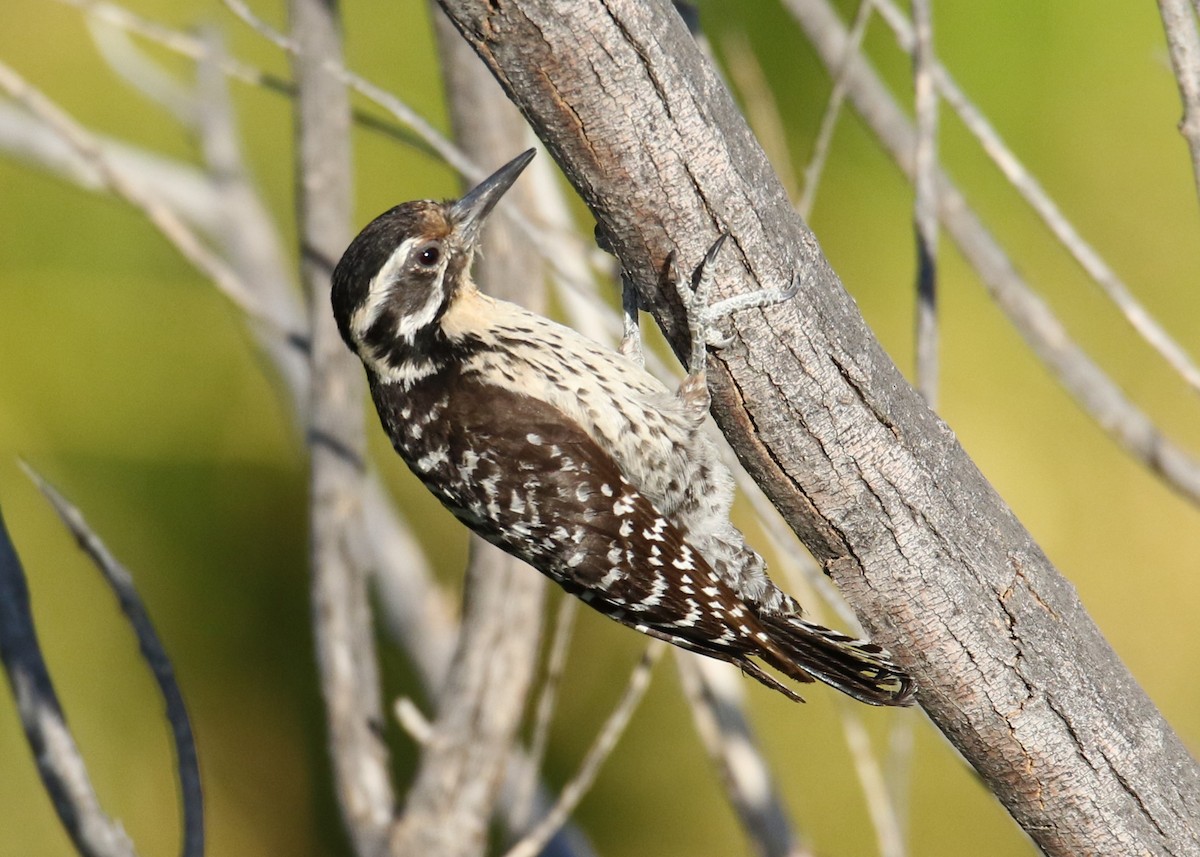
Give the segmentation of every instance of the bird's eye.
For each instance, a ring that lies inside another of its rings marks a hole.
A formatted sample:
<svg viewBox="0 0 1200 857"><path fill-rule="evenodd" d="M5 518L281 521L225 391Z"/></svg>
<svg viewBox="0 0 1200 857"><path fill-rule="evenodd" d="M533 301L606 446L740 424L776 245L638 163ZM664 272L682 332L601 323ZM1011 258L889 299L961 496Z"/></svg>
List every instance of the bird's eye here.
<svg viewBox="0 0 1200 857"><path fill-rule="evenodd" d="M421 266L429 268L435 267L439 262L441 258L441 250L439 246L435 244L430 244L423 247L418 251L417 260Z"/></svg>

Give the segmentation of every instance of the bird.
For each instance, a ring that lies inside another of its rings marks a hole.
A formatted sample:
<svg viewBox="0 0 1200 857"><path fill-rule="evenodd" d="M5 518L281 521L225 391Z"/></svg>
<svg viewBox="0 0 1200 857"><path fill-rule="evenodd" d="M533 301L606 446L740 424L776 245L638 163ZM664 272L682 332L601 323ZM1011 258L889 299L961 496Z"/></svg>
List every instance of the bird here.
<svg viewBox="0 0 1200 857"><path fill-rule="evenodd" d="M730 520L734 481L703 427L710 402L705 373L706 349L714 340L712 321L739 309L788 298L791 293L733 298L708 307L713 262L725 235L712 246L690 280L675 278L688 318L692 346L687 377L675 392L645 370L640 361L531 311L482 293L472 281L471 267L487 217L534 156L532 148L516 157L457 200L404 202L375 217L350 243L332 273L331 305L341 337L362 362L378 417L396 452L433 495L465 526L539 571L591 607L626 626L687 650L734 664L745 674L799 702L804 698L776 674L799 683L823 682L868 705L910 705L916 685L880 646L807 621L798 602L770 581L763 561Z"/></svg>

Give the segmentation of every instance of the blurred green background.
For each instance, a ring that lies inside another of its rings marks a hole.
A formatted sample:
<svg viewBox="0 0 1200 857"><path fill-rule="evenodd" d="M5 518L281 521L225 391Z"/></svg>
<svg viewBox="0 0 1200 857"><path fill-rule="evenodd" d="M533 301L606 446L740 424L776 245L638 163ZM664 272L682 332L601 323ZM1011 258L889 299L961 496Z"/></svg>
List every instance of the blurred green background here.
<svg viewBox="0 0 1200 857"><path fill-rule="evenodd" d="M69 496L133 573L172 656L195 721L208 800L211 855L347 855L331 794L308 622L304 549L304 450L285 405L230 307L135 212L0 157L0 504L29 576L41 638L72 726L108 812L121 819L144 855L175 850L178 822L170 749L158 699L112 598L15 463L22 455ZM1185 146L1174 128L1181 112L1154 5L1030 0L935 3L936 41L942 60L1087 237L1186 348L1200 353L1200 221ZM1127 457L1073 405L1030 355L945 238L942 245L943 414L978 463L1078 591L1114 647L1191 748L1200 743L1200 686L1187 677L1200 652L1193 616L1200 614L1200 513ZM672 668L666 663L626 737L576 816L603 854L720 855L746 853L743 840L693 732ZM1172 438L1200 452L1199 402L1136 337L1038 226L952 117L943 112L941 147L948 168L1073 334ZM841 122L812 222L827 254L897 364L910 371L913 263L910 190L851 113ZM126 88L97 55L78 11L48 0L6 0L0 12L0 56L93 129L193 162L196 144L156 107ZM830 693L815 691L802 709L752 685L753 716L798 825L825 855L873 854L873 838ZM912 853L1026 855L1033 847L917 711L918 726L911 798ZM719 53L728 36L745 35L767 74L786 123L788 152L797 170L806 162L830 84L795 25L774 3L701 3L702 20ZM445 127L427 8L420 2L356 2L344 3L349 63ZM641 644L634 636L591 614L582 616L547 767L552 782L567 777L618 693ZM10 700L0 698L0 855L59 855L71 849L38 782ZM359 129L357 226L400 199L453 194L455 177L420 152ZM281 96L235 85L236 102L255 176L291 241L290 107ZM177 27L216 26L234 55L285 76L287 62L211 0L134 0L128 8ZM384 464L405 506L420 516L426 544L458 546L439 557L439 573L455 588L464 554L464 534L389 461ZM905 92L908 64L878 20L866 46L898 91ZM389 693L412 692L401 656L387 654ZM882 745L894 713L863 710L872 734ZM411 746L395 743L399 777L411 770ZM266 19L283 23L284 5L255 4ZM189 74L187 63L162 55L170 68Z"/></svg>

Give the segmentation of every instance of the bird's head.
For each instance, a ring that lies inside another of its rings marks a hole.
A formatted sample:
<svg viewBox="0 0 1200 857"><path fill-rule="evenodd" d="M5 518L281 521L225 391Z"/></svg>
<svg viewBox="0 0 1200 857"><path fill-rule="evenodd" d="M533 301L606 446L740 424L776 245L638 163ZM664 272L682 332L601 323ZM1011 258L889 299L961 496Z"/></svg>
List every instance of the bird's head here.
<svg viewBox="0 0 1200 857"><path fill-rule="evenodd" d="M365 363L394 362L433 330L453 300L469 281L469 268L485 219L536 153L531 148L506 164L457 201L438 202L427 200L404 203L385 212L368 224L349 245L334 271L332 281L332 309L344 341Z"/></svg>

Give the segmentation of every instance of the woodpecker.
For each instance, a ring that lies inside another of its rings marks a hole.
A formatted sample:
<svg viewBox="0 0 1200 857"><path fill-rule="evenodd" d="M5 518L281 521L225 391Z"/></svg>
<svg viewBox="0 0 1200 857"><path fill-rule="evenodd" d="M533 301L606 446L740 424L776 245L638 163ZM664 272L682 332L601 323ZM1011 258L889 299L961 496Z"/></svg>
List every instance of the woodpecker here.
<svg viewBox="0 0 1200 857"><path fill-rule="evenodd" d="M370 222L347 248L332 276L332 306L342 337L364 366L377 413L397 453L446 508L467 527L529 564L595 609L624 625L691 651L735 664L749 676L799 702L803 698L766 668L799 682L821 681L874 706L909 704L915 685L879 646L803 620L799 604L769 580L762 560L728 519L733 499L733 479L702 427L709 405L704 363L711 322L738 309L788 297L764 292L707 306L713 260L724 238L714 245L690 282L676 278L687 312L692 344L688 377L674 394L634 359L598 344L564 326L477 290L469 271L484 221L535 154L529 149L456 201L413 201L394 207Z"/></svg>

